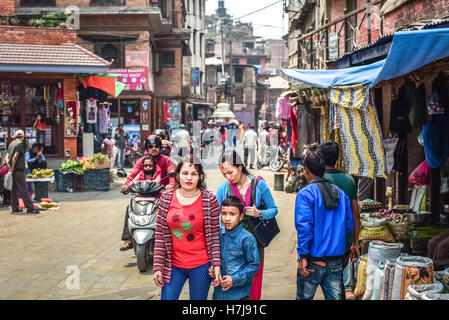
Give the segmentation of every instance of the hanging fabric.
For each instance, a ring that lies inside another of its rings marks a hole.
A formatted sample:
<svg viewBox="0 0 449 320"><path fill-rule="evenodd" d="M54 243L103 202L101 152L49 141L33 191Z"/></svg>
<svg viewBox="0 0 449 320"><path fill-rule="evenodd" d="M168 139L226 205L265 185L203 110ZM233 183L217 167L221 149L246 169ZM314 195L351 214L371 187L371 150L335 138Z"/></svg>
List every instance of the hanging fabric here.
<svg viewBox="0 0 449 320"><path fill-rule="evenodd" d="M292 106L291 105L290 101L289 96L284 96L286 97L281 97L277 99L276 110L276 115L275 113L276 118L283 119L290 119L290 110Z"/></svg>
<svg viewBox="0 0 449 320"><path fill-rule="evenodd" d="M337 119L343 159L343 164L346 172L357 176L374 178L375 177L386 177L386 173L385 156L383 148L383 141L377 114L373 101L369 91L369 86L365 84L350 86L332 87L330 91L330 100L335 106L335 111Z"/></svg>
<svg viewBox="0 0 449 320"><path fill-rule="evenodd" d="M290 108L290 122L292 135L291 136L291 141L293 154L296 154L296 147L298 140L298 135L297 137L298 132L298 128L297 111L297 106Z"/></svg>

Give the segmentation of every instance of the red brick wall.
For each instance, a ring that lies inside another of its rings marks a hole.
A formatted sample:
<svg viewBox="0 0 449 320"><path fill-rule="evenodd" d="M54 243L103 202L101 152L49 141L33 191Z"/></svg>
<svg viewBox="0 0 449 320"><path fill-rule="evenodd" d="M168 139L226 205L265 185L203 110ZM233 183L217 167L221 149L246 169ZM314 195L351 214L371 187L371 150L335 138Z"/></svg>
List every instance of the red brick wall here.
<svg viewBox="0 0 449 320"><path fill-rule="evenodd" d="M155 91L157 96L161 97L180 96L182 87L182 52L181 48L174 47L176 48L164 48L163 50L171 51L175 51L175 67L162 67L161 65L160 71L161 69L160 75L156 75L154 78L155 84ZM161 51L161 55L164 53Z"/></svg>
<svg viewBox="0 0 449 320"><path fill-rule="evenodd" d="M399 28L412 22L423 20L437 19L447 17L449 14L449 0L414 0L404 3L403 5L388 13L384 17L384 32L389 33L393 32Z"/></svg>
<svg viewBox="0 0 449 320"><path fill-rule="evenodd" d="M0 15L7 16L14 16L15 14L15 5L14 0L1 0L0 3Z"/></svg>
<svg viewBox="0 0 449 320"><path fill-rule="evenodd" d="M52 45L58 45L70 43L76 43L76 31L72 30L56 28L40 28L32 27L10 26L0 26L0 43L29 44Z"/></svg>
<svg viewBox="0 0 449 320"><path fill-rule="evenodd" d="M357 26L359 29L359 37L357 42L359 47L367 46L368 42L368 38L367 19L366 10L365 10L357 14ZM379 16L380 9L381 7L379 3L371 8L371 15L370 19L371 23L371 44L379 39L380 31L380 20L375 15ZM330 7L330 22L338 19L344 16L344 10L346 7L346 0L336 0L331 2ZM343 55L345 52L345 29L342 22L340 22L335 25L331 27L331 32L340 32L339 37L339 56ZM365 0L357 0L357 7L360 8L368 2Z"/></svg>

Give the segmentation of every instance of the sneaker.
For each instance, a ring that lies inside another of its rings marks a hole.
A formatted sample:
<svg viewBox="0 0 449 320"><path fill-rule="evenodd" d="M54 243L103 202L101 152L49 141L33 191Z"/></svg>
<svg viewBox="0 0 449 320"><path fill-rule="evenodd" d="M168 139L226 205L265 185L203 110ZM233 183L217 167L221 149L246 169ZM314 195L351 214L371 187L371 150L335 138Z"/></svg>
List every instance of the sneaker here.
<svg viewBox="0 0 449 320"><path fill-rule="evenodd" d="M132 240L126 240L122 247L121 246L120 251L125 251L133 248L133 244Z"/></svg>
<svg viewBox="0 0 449 320"><path fill-rule="evenodd" d="M40 211L37 209L33 209L31 210L27 210L27 213L36 214L40 214Z"/></svg>
<svg viewBox="0 0 449 320"><path fill-rule="evenodd" d="M346 296L346 300L355 300L355 297L352 291L346 291L345 296Z"/></svg>

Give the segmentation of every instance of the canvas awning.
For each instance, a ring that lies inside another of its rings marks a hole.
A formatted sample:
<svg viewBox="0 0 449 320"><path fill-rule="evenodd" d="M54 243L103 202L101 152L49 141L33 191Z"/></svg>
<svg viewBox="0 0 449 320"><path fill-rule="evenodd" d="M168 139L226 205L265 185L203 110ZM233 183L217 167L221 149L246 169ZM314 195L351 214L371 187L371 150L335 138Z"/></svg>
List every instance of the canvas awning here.
<svg viewBox="0 0 449 320"><path fill-rule="evenodd" d="M280 70L286 75L298 81L320 88L328 88L334 86L342 86L366 83L370 83L370 87L373 87L382 81L392 79L404 75L422 67L432 62L445 58L449 56L449 28L437 29L403 31L394 33L392 43L387 58L368 65L332 70L283 69Z"/></svg>

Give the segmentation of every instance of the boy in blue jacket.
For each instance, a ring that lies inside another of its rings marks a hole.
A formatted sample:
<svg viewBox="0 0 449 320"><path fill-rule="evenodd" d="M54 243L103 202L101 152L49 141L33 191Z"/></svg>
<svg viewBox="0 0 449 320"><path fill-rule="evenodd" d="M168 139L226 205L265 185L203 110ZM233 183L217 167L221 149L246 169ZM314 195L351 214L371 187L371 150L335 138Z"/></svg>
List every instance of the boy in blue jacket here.
<svg viewBox="0 0 449 320"><path fill-rule="evenodd" d="M221 258L222 262L221 269L222 275L219 286L215 287L213 295L213 300L249 300L252 281L260 266L259 254L257 247L257 243L253 235L244 229L240 224L244 214L244 208L240 199L234 196L229 196L221 203L221 217L223 228L220 233ZM210 275L212 270L209 270Z"/></svg>
<svg viewBox="0 0 449 320"><path fill-rule="evenodd" d="M320 285L326 300L343 300L343 259L346 245L345 234L353 229L353 222L352 211L349 199L343 191L323 178L325 171L325 161L318 153L310 152L304 160L304 174L309 184L297 193L295 209L295 225L297 232L298 271L297 276L297 300L312 300L319 284Z"/></svg>

